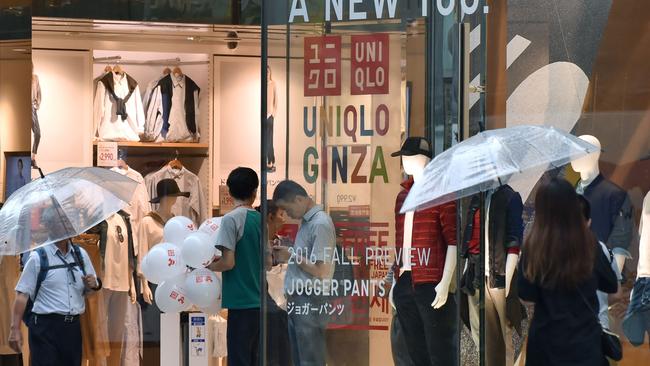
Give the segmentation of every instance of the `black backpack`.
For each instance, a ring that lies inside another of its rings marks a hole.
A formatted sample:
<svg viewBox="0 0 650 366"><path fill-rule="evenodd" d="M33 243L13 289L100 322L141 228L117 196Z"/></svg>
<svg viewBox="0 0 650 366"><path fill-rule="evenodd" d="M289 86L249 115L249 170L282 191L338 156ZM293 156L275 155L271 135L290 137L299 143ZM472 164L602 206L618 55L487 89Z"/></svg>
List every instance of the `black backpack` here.
<svg viewBox="0 0 650 366"><path fill-rule="evenodd" d="M41 286L46 277L49 270L68 268L68 266L78 266L81 270L83 275L86 276L85 266L79 246L74 244L70 243L75 261L72 263L50 266L47 254L44 247L40 247L36 249L40 262L40 270L37 277L37 281L35 287L34 296L33 300L31 297L28 299L22 320L28 326L31 318L33 306L39 292Z"/></svg>

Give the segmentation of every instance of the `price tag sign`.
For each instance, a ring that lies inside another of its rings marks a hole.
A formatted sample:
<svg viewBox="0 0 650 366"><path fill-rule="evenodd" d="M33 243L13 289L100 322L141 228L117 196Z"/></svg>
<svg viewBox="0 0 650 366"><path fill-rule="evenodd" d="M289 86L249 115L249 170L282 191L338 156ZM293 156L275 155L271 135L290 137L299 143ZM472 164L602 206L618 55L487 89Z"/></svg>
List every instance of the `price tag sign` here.
<svg viewBox="0 0 650 366"><path fill-rule="evenodd" d="M117 160L118 144L115 142L98 142L97 149L97 166L104 167L113 167L117 165Z"/></svg>

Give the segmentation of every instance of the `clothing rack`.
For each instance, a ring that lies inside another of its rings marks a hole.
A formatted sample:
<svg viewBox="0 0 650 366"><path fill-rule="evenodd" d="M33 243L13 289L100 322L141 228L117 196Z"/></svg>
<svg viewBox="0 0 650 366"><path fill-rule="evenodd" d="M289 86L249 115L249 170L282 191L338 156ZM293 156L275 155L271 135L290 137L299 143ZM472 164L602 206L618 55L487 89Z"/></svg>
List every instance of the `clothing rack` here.
<svg viewBox="0 0 650 366"><path fill-rule="evenodd" d="M122 59L122 57L118 55L114 56L93 58L93 63L98 64L104 64L111 65L115 64L124 65L146 65L150 66L189 65L206 65L211 62L207 60L203 61L182 61L180 57L169 59L143 60L134 60Z"/></svg>
<svg viewBox="0 0 650 366"><path fill-rule="evenodd" d="M193 153L171 154L164 154L159 152L137 153L133 153L129 152L128 157L155 157L163 159L166 158L195 158L199 157L203 158L207 158L210 156L206 153Z"/></svg>

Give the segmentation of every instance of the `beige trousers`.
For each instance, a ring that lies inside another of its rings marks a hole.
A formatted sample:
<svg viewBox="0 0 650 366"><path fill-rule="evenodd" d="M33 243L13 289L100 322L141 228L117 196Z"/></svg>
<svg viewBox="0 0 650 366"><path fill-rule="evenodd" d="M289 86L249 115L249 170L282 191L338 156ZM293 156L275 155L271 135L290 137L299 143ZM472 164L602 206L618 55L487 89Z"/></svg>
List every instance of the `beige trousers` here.
<svg viewBox="0 0 650 366"><path fill-rule="evenodd" d="M505 289L490 289L486 281L485 288L485 325L486 329L485 346L485 358L487 366L513 366L514 359L513 328L508 325L506 314L506 302ZM479 294L477 289L476 295L468 297L470 323L472 330L472 338L479 349L480 325L480 313Z"/></svg>

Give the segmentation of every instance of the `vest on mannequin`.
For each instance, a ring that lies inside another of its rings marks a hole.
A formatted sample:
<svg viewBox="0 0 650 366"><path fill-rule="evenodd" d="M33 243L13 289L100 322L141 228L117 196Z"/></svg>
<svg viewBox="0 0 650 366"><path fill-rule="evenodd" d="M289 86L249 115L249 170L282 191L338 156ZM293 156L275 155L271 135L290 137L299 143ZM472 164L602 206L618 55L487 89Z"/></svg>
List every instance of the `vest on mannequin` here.
<svg viewBox="0 0 650 366"><path fill-rule="evenodd" d="M438 309L444 306L447 301L450 286L456 267L457 257L457 250L456 246L449 246L447 250L442 278L435 288L436 296L431 305L434 309ZM424 169L431 159L424 155L414 155L412 156L402 156L402 161L405 173L413 177L414 182L418 182L422 177ZM410 251L412 240L413 224L414 212L407 212L405 215L403 245L403 252L405 256L400 273L410 269L411 262Z"/></svg>
<svg viewBox="0 0 650 366"><path fill-rule="evenodd" d="M640 233L639 260L637 270L637 278L643 278L650 277L650 192L648 192L644 199L639 231Z"/></svg>
<svg viewBox="0 0 650 366"><path fill-rule="evenodd" d="M595 137L591 135L581 135L579 138L597 147L598 151L592 153L571 162L572 169L580 174L581 180L578 187L585 190L597 180L604 178L600 178L599 160L601 155L601 150L602 146L599 140ZM619 269L622 271L627 255L615 251L613 253ZM596 224L596 216L600 213L592 212L592 216L595 224ZM590 202L592 206L592 210L598 209L594 202ZM599 240L605 242L609 239L600 237ZM620 208L607 208L610 212ZM627 197L627 193L621 191L620 193ZM619 187L615 187L615 189L620 189ZM615 185L608 181L613 186Z"/></svg>

